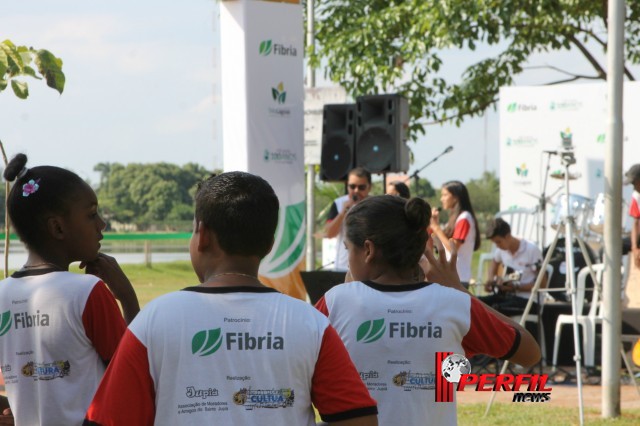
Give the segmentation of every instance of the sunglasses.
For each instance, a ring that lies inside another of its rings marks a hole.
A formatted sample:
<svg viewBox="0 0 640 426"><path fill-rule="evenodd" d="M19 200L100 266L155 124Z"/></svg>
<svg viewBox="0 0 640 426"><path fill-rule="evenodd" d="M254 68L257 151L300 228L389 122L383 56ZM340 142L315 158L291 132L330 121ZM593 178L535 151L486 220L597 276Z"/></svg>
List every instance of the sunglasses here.
<svg viewBox="0 0 640 426"><path fill-rule="evenodd" d="M366 184L362 184L358 185L354 184L348 184L349 189L354 190L357 188L359 191L363 191L367 189L368 185Z"/></svg>

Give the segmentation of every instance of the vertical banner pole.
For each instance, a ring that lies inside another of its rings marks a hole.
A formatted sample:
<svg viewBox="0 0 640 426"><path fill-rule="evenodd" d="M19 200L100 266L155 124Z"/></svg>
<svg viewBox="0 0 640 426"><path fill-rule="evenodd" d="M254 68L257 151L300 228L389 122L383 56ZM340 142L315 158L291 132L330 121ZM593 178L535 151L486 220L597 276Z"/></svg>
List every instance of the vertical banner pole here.
<svg viewBox="0 0 640 426"><path fill-rule="evenodd" d="M222 1L220 9L221 71L224 171L237 170L250 172L266 179L274 189L280 201L280 216L273 249L263 260L260 267L260 278L263 283L294 297L305 299L306 293L299 272L304 268L305 236L304 128L303 121L304 81L303 11L299 2L291 0L284 2L249 0Z"/></svg>
<svg viewBox="0 0 640 426"><path fill-rule="evenodd" d="M608 114L605 157L605 215L607 219L604 224L604 258L605 268L603 280L602 370L602 418L620 417L620 372L621 322L622 318L621 307L621 258L622 254L621 239L622 172L623 138L623 88L625 4L624 0L610 0L608 4L608 46L607 50L608 66L607 80L608 92Z"/></svg>

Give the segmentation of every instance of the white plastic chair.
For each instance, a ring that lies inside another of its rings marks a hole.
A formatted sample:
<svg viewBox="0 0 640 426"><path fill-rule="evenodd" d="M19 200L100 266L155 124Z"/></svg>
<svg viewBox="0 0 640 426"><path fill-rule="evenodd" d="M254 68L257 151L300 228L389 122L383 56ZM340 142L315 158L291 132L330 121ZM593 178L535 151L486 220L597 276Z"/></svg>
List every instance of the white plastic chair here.
<svg viewBox="0 0 640 426"><path fill-rule="evenodd" d="M543 318L543 311L545 302L553 300L553 299L545 289L541 288L537 295L537 302L539 306L539 313L529 313L525 318L524 325L528 322L535 323L539 328L539 332L540 340L539 344L543 355L543 359L546 359L546 340L542 318ZM551 281L554 270L553 265L546 265L547 284ZM521 315L510 316L515 322L521 323Z"/></svg>
<svg viewBox="0 0 640 426"><path fill-rule="evenodd" d="M478 267L475 284L474 290L474 294L476 295L480 294L480 290L482 289L487 277L485 277L486 271L486 265L491 263L493 260L493 253L484 252L480 254L478 263Z"/></svg>
<svg viewBox="0 0 640 426"><path fill-rule="evenodd" d="M590 273L588 266L581 269L578 274L576 285L576 298L577 322L582 328L582 337L584 360L585 367L594 367L595 361L596 324L602 323L602 319L600 310L601 306L600 283L602 283L602 276L604 269L604 264L594 264L592 267L596 276L597 281L594 285L589 311L587 315L582 315L585 299L586 280ZM555 372L557 364L557 359L561 333L563 325L573 325L573 314L560 314L557 319L555 330L553 356L552 365Z"/></svg>
<svg viewBox="0 0 640 426"><path fill-rule="evenodd" d="M520 208L514 209L500 211L494 216L497 218L501 218L510 224L512 235L519 238L523 238L534 243L538 244L537 225L537 208Z"/></svg>

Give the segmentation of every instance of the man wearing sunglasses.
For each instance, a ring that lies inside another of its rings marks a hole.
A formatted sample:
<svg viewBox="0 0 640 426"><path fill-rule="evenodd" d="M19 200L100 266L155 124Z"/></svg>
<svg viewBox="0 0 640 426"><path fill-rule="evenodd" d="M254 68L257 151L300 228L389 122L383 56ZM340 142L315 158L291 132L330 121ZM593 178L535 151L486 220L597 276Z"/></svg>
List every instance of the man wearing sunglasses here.
<svg viewBox="0 0 640 426"><path fill-rule="evenodd" d="M347 184L347 194L336 199L334 201L329 212L325 231L328 238L332 238L337 237L336 250L336 258L332 269L343 271L348 270L348 253L343 240L343 222L349 209L354 205L368 196L371 189L371 174L365 169L361 167L353 168L349 173Z"/></svg>

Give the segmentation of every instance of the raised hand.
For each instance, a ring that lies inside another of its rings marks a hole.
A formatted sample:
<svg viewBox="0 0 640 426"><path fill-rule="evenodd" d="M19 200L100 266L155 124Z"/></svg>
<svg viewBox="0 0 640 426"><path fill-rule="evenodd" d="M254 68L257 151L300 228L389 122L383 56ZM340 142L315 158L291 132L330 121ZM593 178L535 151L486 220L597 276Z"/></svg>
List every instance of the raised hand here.
<svg viewBox="0 0 640 426"><path fill-rule="evenodd" d="M86 273L94 275L103 280L114 296L122 305L125 321L129 324L139 311L139 304L135 292L131 283L122 270L116 260L117 259L100 252L95 260L88 262L81 262L80 268L85 270Z"/></svg>
<svg viewBox="0 0 640 426"><path fill-rule="evenodd" d="M429 281L460 290L467 293L467 291L462 285L459 278L456 267L457 255L457 249L455 244L450 240L452 248L449 261L445 254L444 246L440 240L434 238L433 245L428 244L425 253L430 266L426 276ZM437 248L439 254L437 258L435 257L433 246Z"/></svg>

